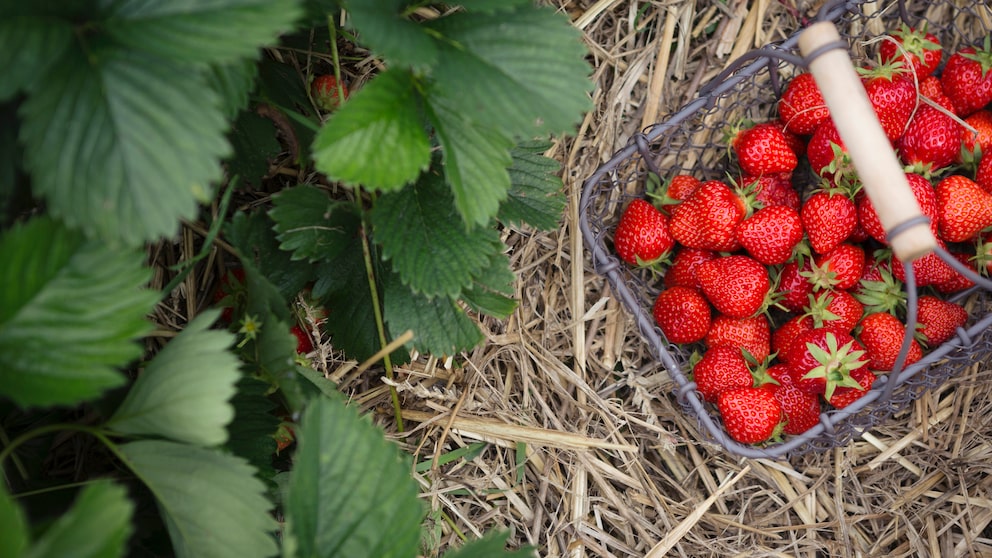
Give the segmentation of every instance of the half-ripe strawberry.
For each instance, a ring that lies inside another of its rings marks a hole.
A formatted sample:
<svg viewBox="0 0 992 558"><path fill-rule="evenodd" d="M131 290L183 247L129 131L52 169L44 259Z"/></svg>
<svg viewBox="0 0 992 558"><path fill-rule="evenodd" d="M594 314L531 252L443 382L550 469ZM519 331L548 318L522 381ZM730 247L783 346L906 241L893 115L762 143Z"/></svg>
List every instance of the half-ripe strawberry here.
<svg viewBox="0 0 992 558"><path fill-rule="evenodd" d="M692 343L703 339L709 330L711 322L711 312L709 304L699 291L690 287L676 286L660 292L656 300L652 311L656 322L667 339L673 343Z"/></svg>
<svg viewBox="0 0 992 558"><path fill-rule="evenodd" d="M959 116L965 117L982 108L992 102L992 53L989 47L990 40L987 35L984 47L979 49L970 46L962 48L948 59L941 75L941 83L944 91L953 104L955 113Z"/></svg>
<svg viewBox="0 0 992 558"><path fill-rule="evenodd" d="M906 178L923 215L929 218L932 232L936 235L938 230L938 217L936 197L932 183L924 176L914 173L906 173ZM874 207L870 199L866 194L858 197L858 214L859 222L870 237L883 244L887 245L888 241L886 233L880 222Z"/></svg>
<svg viewBox="0 0 992 558"><path fill-rule="evenodd" d="M986 110L980 110L965 118L966 126L962 127L962 154L967 154L957 160L961 162L965 160L974 161L978 160L975 156L984 153L992 153L992 111Z"/></svg>
<svg viewBox="0 0 992 558"><path fill-rule="evenodd" d="M850 376L858 382L859 387L841 387L835 390L833 396L826 401L836 409L841 409L850 405L868 393L877 378L876 374L866 367L853 370Z"/></svg>
<svg viewBox="0 0 992 558"><path fill-rule="evenodd" d="M812 295L806 313L812 319L814 328L829 325L849 332L853 330L864 314L864 306L851 293L841 290L825 290Z"/></svg>
<svg viewBox="0 0 992 558"><path fill-rule="evenodd" d="M696 388L705 401L715 402L720 392L739 387L751 387L754 383L754 378L751 370L743 354L739 348L728 345L721 345L707 349L693 368L692 379L696 384Z"/></svg>
<svg viewBox="0 0 992 558"><path fill-rule="evenodd" d="M803 314L792 317L772 332L771 345L772 352L777 354L780 361L786 363L788 362L789 350L794 340L802 333L813 330L813 321L811 317Z"/></svg>
<svg viewBox="0 0 992 558"><path fill-rule="evenodd" d="M879 48L879 56L883 62L902 62L909 72L914 73L917 81L922 80L933 73L941 61L943 49L937 37L923 29L910 28L904 24L900 28L891 32L882 39Z"/></svg>
<svg viewBox="0 0 992 558"><path fill-rule="evenodd" d="M664 285L668 288L676 286L683 286L701 290L701 285L696 274L696 269L700 264L717 258L718 254L712 251L686 247L682 247L676 252L671 265L667 268L664 278Z"/></svg>
<svg viewBox="0 0 992 558"><path fill-rule="evenodd" d="M760 209L744 220L737 227L735 233L738 242L754 259L766 265L775 265L784 263L790 259L796 246L803 238L802 222L796 210L783 205L774 205Z"/></svg>
<svg viewBox="0 0 992 558"><path fill-rule="evenodd" d="M862 320L857 337L864 345L871 369L888 372L892 370L901 347L905 333L905 326L900 320L891 314L881 312L866 315ZM912 364L922 358L922 347L913 339L904 366Z"/></svg>
<svg viewBox="0 0 992 558"><path fill-rule="evenodd" d="M958 328L964 327L968 319L968 314L964 307L954 302L943 300L931 295L922 295L918 300L917 322L919 326L917 337L920 343L930 348L935 348L954 336Z"/></svg>
<svg viewBox="0 0 992 558"><path fill-rule="evenodd" d="M731 141L731 145L743 173L749 175L760 175L770 173L791 173L799 163L793 147L778 123L767 122L757 124L739 131Z"/></svg>
<svg viewBox="0 0 992 558"><path fill-rule="evenodd" d="M779 118L787 130L798 135L810 135L821 122L829 118L830 114L820 91L811 73L802 73L794 76L787 85L778 103Z"/></svg>
<svg viewBox="0 0 992 558"><path fill-rule="evenodd" d="M793 382L787 365L779 364L768 368L766 373L779 383L773 390L775 397L781 405L785 419L783 431L786 434L795 435L802 434L818 424L820 420L820 406L818 396L800 390Z"/></svg>
<svg viewBox="0 0 992 558"><path fill-rule="evenodd" d="M992 194L985 191L975 182L968 178L960 175L951 175L940 181L935 187L938 211L940 236L947 242L962 242L974 239L982 229L992 226Z"/></svg>
<svg viewBox="0 0 992 558"><path fill-rule="evenodd" d="M935 172L952 164L959 156L961 145L961 136L960 125L949 116L929 105L921 105L911 120L902 136L897 140L896 145L899 156L903 163L917 169Z"/></svg>
<svg viewBox="0 0 992 558"><path fill-rule="evenodd" d="M777 173L762 175L757 177L748 175L743 176L736 182L743 187L753 189L755 201L766 207L776 205L782 205L790 207L798 212L800 205L799 195L792 183L792 173Z"/></svg>
<svg viewBox="0 0 992 558"><path fill-rule="evenodd" d="M314 79L311 85L311 93L315 102L319 108L328 112L333 111L341 105L342 99L339 95L343 93L343 99L349 98L349 91L347 85L343 83L339 84L334 75L329 74L318 76Z"/></svg>
<svg viewBox="0 0 992 558"><path fill-rule="evenodd" d="M862 275L866 259L863 249L857 245L846 243L841 243L829 251L815 256L809 278L815 290L823 289L850 290L858 284Z"/></svg>
<svg viewBox="0 0 992 558"><path fill-rule="evenodd" d="M979 162L976 170L975 181L984 191L992 193L992 150L990 152L982 156Z"/></svg>
<svg viewBox="0 0 992 558"><path fill-rule="evenodd" d="M723 315L719 315L714 318L704 339L706 346L710 348L721 345L728 345L747 352L758 363L764 362L770 354L770 330L768 320L764 314L745 318L733 318Z"/></svg>
<svg viewBox="0 0 992 558"><path fill-rule="evenodd" d="M697 273L703 292L714 307L721 313L734 318L743 318L752 316L766 308L771 284L766 267L756 260L744 255L731 255L718 258L704 263L698 266Z"/></svg>
<svg viewBox="0 0 992 558"><path fill-rule="evenodd" d="M854 202L847 194L835 189L815 191L807 200L801 209L800 216L811 247L817 254L825 254L833 249L849 238L857 226L858 222L858 211Z"/></svg>
<svg viewBox="0 0 992 558"><path fill-rule="evenodd" d="M675 241L669 232L668 219L665 215L650 203L643 199L635 199L627 207L622 214L614 235L614 244L617 254L628 264L640 266L650 266L662 260L674 247Z"/></svg>
<svg viewBox="0 0 992 558"><path fill-rule="evenodd" d="M772 438L781 427L782 417L782 409L772 390L752 387L742 387L722 392L718 398L717 405L726 429L730 437L740 443L755 444L764 442Z"/></svg>
<svg viewBox="0 0 992 558"><path fill-rule="evenodd" d="M706 181L686 200L674 207L669 224L669 230L676 241L687 247L714 251L729 252L739 249L734 233L736 226L744 219L747 209L745 202L727 185L718 181Z"/></svg>
<svg viewBox="0 0 992 558"><path fill-rule="evenodd" d="M851 377L851 372L867 365L864 348L850 333L831 326L825 326L801 333L794 339L789 348L788 362L794 383L801 389L809 393L823 394L828 400L838 387L859 387L859 383Z"/></svg>
<svg viewBox="0 0 992 558"><path fill-rule="evenodd" d="M890 141L894 141L900 137L905 129L917 105L917 92L915 83L910 76L907 80L906 71L902 65L882 64L871 69L861 70L862 76L862 82L869 100L881 125L883 130Z"/></svg>
<svg viewBox="0 0 992 558"><path fill-rule="evenodd" d="M781 267L776 279L776 301L777 305L791 312L799 312L803 310L813 290L813 284L809 281L808 274L812 269L812 263L810 259L804 257L801 264L796 260L788 262Z"/></svg>

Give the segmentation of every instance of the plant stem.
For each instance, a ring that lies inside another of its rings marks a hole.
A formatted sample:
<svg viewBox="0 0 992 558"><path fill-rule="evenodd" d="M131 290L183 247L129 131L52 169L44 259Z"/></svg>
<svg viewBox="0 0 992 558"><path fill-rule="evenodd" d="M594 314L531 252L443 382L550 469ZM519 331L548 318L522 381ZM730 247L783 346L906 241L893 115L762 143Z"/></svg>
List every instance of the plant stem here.
<svg viewBox="0 0 992 558"><path fill-rule="evenodd" d="M345 101L344 91L341 76L340 62L337 44L337 28L332 14L328 14L328 24L330 40L330 45L333 63L333 67L336 85L338 92L338 103L340 104Z"/></svg>
<svg viewBox="0 0 992 558"><path fill-rule="evenodd" d="M13 462L19 473L25 481L28 477L28 472L19 458L15 454L12 457ZM5 430L0 425L0 444L7 448L10 444L10 440ZM2 460L0 460L0 466L2 466Z"/></svg>
<svg viewBox="0 0 992 558"><path fill-rule="evenodd" d="M109 440L103 431L97 428L70 423L57 423L39 427L24 433L14 439L0 451L0 466L10 457L16 448L22 444L32 439L46 434L65 430L69 430L87 433L97 438L107 446L116 456L121 457L115 444Z"/></svg>

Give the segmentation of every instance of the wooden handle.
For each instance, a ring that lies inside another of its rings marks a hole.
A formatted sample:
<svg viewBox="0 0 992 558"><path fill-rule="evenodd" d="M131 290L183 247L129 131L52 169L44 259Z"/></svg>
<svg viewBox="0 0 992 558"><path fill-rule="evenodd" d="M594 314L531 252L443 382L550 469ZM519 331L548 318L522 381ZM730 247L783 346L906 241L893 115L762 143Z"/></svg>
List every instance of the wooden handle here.
<svg viewBox="0 0 992 558"><path fill-rule="evenodd" d="M831 22L822 21L813 24L803 31L798 42L802 55L808 59L808 65L829 109L839 134L886 232L896 232L888 238L894 254L902 261L912 261L933 251L937 246L937 241L926 222L921 219L922 212L905 177L905 172L879 123L847 51L847 46ZM829 48L833 45L843 45L843 48ZM914 219L917 224L908 224Z"/></svg>

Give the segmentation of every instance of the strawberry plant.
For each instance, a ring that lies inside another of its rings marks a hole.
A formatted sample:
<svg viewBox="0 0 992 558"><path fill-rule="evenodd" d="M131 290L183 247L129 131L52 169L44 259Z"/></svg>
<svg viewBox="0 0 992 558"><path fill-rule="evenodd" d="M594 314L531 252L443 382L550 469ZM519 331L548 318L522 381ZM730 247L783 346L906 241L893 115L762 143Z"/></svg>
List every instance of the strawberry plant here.
<svg viewBox="0 0 992 558"><path fill-rule="evenodd" d="M445 357L471 348L483 339L478 316L506 317L514 310L514 277L500 233L511 227L556 228L564 204L557 162L544 156L550 135L570 132L588 106L589 71L579 34L562 15L528 1L462 2L460 7L411 1L220 0L206 4L117 0L100 3L0 6L0 62L6 73L0 87L0 350L0 461L7 481L0 487L1 555L73 555L417 556L424 517L408 458L345 399L304 357L320 341L360 362L378 354L386 376L415 349ZM195 248L155 283L146 255L175 240L183 221L205 223ZM186 278L218 253L219 239L237 262L202 294ZM68 435L91 451L75 456L81 477L52 473L43 460ZM165 299L193 309L197 294L217 308L189 312L174 332L155 327L149 317ZM342 48L376 58L384 69L357 85L342 76ZM491 534L445 556L503 556L507 535ZM271 170L286 165L300 169L293 181ZM318 51L320 62L310 65L306 54Z"/></svg>

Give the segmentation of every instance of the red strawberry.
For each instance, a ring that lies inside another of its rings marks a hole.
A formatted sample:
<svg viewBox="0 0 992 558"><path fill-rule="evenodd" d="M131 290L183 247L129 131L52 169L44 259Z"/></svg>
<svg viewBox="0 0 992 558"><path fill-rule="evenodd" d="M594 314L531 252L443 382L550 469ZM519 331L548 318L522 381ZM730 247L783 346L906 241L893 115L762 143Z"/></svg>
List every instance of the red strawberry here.
<svg viewBox="0 0 992 558"><path fill-rule="evenodd" d="M705 298L695 289L682 286L676 286L661 292L656 299L653 309L653 315L662 332L671 343L691 343L703 339L710 327L711 318L709 305Z"/></svg>
<svg viewBox="0 0 992 558"><path fill-rule="evenodd" d="M712 251L683 247L676 254L664 277L664 283L666 287L683 286L701 290L701 286L696 273L696 269L701 263L715 259L719 256Z"/></svg>
<svg viewBox="0 0 992 558"><path fill-rule="evenodd" d="M703 292L714 307L721 313L734 318L743 318L752 316L767 306L766 302L771 286L766 267L750 257L740 255L730 255L700 264L696 270Z"/></svg>
<svg viewBox="0 0 992 558"><path fill-rule="evenodd" d="M752 387L742 387L725 391L719 395L717 404L727 432L737 442L748 444L755 444L767 441L775 435L782 421L782 409L772 390Z"/></svg>
<svg viewBox="0 0 992 558"><path fill-rule="evenodd" d="M760 175L768 173L791 173L799 163L795 152L784 132L777 123L768 122L754 125L738 132L731 141L731 145L737 157L739 165L744 174L753 175Z"/></svg>
<svg viewBox="0 0 992 558"><path fill-rule="evenodd" d="M780 121L785 125L786 130L799 135L810 135L821 122L829 118L830 114L820 91L812 75L808 73L802 73L793 77L789 82L778 103L778 108Z"/></svg>
<svg viewBox="0 0 992 558"><path fill-rule="evenodd" d="M983 155L979 161L976 172L975 181L984 191L992 193L992 150L987 154Z"/></svg>
<svg viewBox="0 0 992 558"><path fill-rule="evenodd" d="M833 396L828 399L828 403L836 409L841 409L846 407L853 403L868 393L877 378L875 374L866 367L851 371L851 377L857 381L859 385L857 388L853 387L841 387L835 390Z"/></svg>
<svg viewBox="0 0 992 558"><path fill-rule="evenodd" d="M964 307L956 303L942 300L930 295L923 295L918 300L917 322L921 327L917 332L920 342L931 348L936 347L953 337L959 327L964 327L968 319L968 314Z"/></svg>
<svg viewBox="0 0 992 558"><path fill-rule="evenodd" d="M854 244L842 243L825 253L816 256L809 277L815 290L822 289L848 290L854 288L859 282L862 275L865 263L865 255L863 249Z"/></svg>
<svg viewBox="0 0 992 558"><path fill-rule="evenodd" d="M801 333L794 339L789 348L787 361L795 384L801 389L809 393L822 393L828 400L832 395L838 387L857 387L859 382L851 377L851 372L867 365L868 360L863 360L865 352L860 343L848 333L841 329L830 326L826 326Z"/></svg>
<svg viewBox="0 0 992 558"><path fill-rule="evenodd" d="M773 390L775 397L780 403L785 419L783 431L786 434L797 435L805 432L820 422L820 404L817 395L808 393L801 390L794 384L789 373L789 367L783 363L769 368L766 373L779 383Z"/></svg>
<svg viewBox="0 0 992 558"><path fill-rule="evenodd" d="M683 201L687 199L702 185L702 181L694 176L686 174L679 174L672 178L666 190L667 196L673 200Z"/></svg>
<svg viewBox="0 0 992 558"><path fill-rule="evenodd" d="M756 363L764 362L770 354L770 331L767 316L761 315L745 318L733 318L719 314L713 321L704 340L707 347L711 348L721 345L728 345L748 352Z"/></svg>
<svg viewBox="0 0 992 558"><path fill-rule="evenodd" d="M306 354L313 350L313 344L308 334L295 324L290 330L296 339L297 341L296 352L300 354Z"/></svg>
<svg viewBox="0 0 992 558"><path fill-rule="evenodd" d="M311 93L315 102L320 109L330 112L334 110L342 103L339 94L343 93L343 98L347 99L349 95L348 87L342 82L339 91L338 82L334 75L323 75L315 77L311 85Z"/></svg>
<svg viewBox="0 0 992 558"><path fill-rule="evenodd" d="M694 367L692 374L697 390L706 401L714 402L722 391L739 387L751 387L754 383L754 378L746 360L739 348L728 345L721 345L708 349Z"/></svg>
<svg viewBox="0 0 992 558"><path fill-rule="evenodd" d="M988 153L992 152L992 111L986 110L980 110L965 118L966 127L962 127L962 151L969 154L973 161L975 153ZM974 128L974 132L967 127Z"/></svg>
<svg viewBox="0 0 992 558"><path fill-rule="evenodd" d="M855 170L834 123L830 118L820 124L814 131L807 145L807 158L813 171L819 176L833 180L836 184L844 184L851 183L857 175Z"/></svg>
<svg viewBox="0 0 992 558"><path fill-rule="evenodd" d="M864 306L851 293L841 290L824 290L811 297L811 301L806 314L813 319L813 327L821 327L827 325L841 329L848 332L852 331L864 314Z"/></svg>
<svg viewBox="0 0 992 558"><path fill-rule="evenodd" d="M902 344L905 331L905 326L900 320L891 314L879 312L866 315L861 322L858 338L864 346L872 369L883 371L892 371ZM919 344L913 339L904 366L908 366L922 358L922 350Z"/></svg>
<svg viewBox="0 0 992 558"><path fill-rule="evenodd" d="M774 205L760 209L738 225L735 234L738 242L754 259L766 265L774 265L784 263L791 258L795 247L803 238L802 222L796 210L783 205Z"/></svg>
<svg viewBox="0 0 992 558"><path fill-rule="evenodd" d="M614 243L617 254L628 264L640 266L650 266L662 260L673 249L675 242L669 232L668 218L652 204L643 199L635 199L625 208L615 232Z"/></svg>
<svg viewBox="0 0 992 558"><path fill-rule="evenodd" d="M675 240L687 247L715 251L733 251L739 248L734 233L735 228L745 217L747 208L745 202L724 183L717 181L706 181L686 200L673 208L669 225L671 234Z"/></svg>
<svg viewBox="0 0 992 558"><path fill-rule="evenodd" d="M948 166L956 160L960 152L961 144L960 125L949 116L928 105L921 105L912 119L901 137L897 140L896 145L900 159L907 165L934 172Z"/></svg>
<svg viewBox="0 0 992 558"><path fill-rule="evenodd" d="M753 188L755 200L765 207L776 205L788 206L798 212L800 205L799 195L792 183L791 173L776 173L762 175L757 177L745 175L736 182L746 188Z"/></svg>
<svg viewBox="0 0 992 558"><path fill-rule="evenodd" d="M940 181L935 187L939 219L939 228L941 236L946 242L962 242L975 238L981 230L992 225L992 195L985 191L973 181L961 175L951 175Z"/></svg>
<svg viewBox="0 0 992 558"><path fill-rule="evenodd" d="M813 330L813 319L809 316L804 314L802 315L795 315L772 332L771 345L772 351L778 354L780 361L788 363L789 350L794 340L802 333Z"/></svg>
<svg viewBox="0 0 992 558"><path fill-rule="evenodd" d="M879 47L879 54L882 62L902 62L910 73L914 73L918 82L934 72L941 61L942 55L942 47L937 37L923 29L913 29L904 24L901 28L893 31L883 39Z"/></svg>
<svg viewBox="0 0 992 558"><path fill-rule="evenodd" d="M990 39L986 37L984 48L965 47L952 55L945 65L941 78L941 83L944 91L953 104L955 113L959 116L967 116L989 104L992 100L992 51L989 47Z"/></svg>
<svg viewBox="0 0 992 558"><path fill-rule="evenodd" d="M808 275L812 269L812 265L810 259L804 259L801 268L797 261L791 261L783 265L776 281L777 287L776 293L778 305L792 312L802 311L813 291L813 285L809 280Z"/></svg>
<svg viewBox="0 0 992 558"><path fill-rule="evenodd" d="M913 261L912 266L914 273L915 284L920 287L945 283L953 280L957 272L934 253L930 253ZM903 262L893 255L892 262L892 270L893 276L904 283L907 281ZM940 247L946 249L946 244L938 238L937 242Z"/></svg>
<svg viewBox="0 0 992 558"><path fill-rule="evenodd" d="M864 305L864 312L870 313L879 312L886 312L892 313L906 309L906 295L903 283L895 278L889 268L888 263L878 261L873 255L865 266L865 270L859 284L853 292L856 299Z"/></svg>
<svg viewBox="0 0 992 558"><path fill-rule="evenodd" d="M894 141L900 137L905 129L917 105L917 92L915 84L911 77L907 78L905 69L901 65L883 64L869 70L862 70L862 80L866 93L884 132L890 141Z"/></svg>
<svg viewBox="0 0 992 558"><path fill-rule="evenodd" d="M907 180L924 216L928 217L931 222L931 229L936 236L938 228L938 216L936 198L933 186L928 179L921 175L913 173L906 173ZM887 237L869 197L865 195L858 198L858 215L860 224L872 238L883 244L888 244Z"/></svg>
<svg viewBox="0 0 992 558"><path fill-rule="evenodd" d="M819 254L824 254L832 250L847 239L856 228L858 221L858 213L857 208L851 198L836 189L815 191L807 200L800 212L801 219L812 249Z"/></svg>
<svg viewBox="0 0 992 558"><path fill-rule="evenodd" d="M940 293L947 294L959 292L972 287L975 284L969 279L952 268L949 269L950 278L942 279L932 283L933 288ZM968 254L951 252L952 257L953 257L968 268L977 273L975 263ZM941 260L941 264L946 264Z"/></svg>
<svg viewBox="0 0 992 558"><path fill-rule="evenodd" d="M951 101L944 92L940 80L937 76L931 75L919 81L919 95L928 99L947 110L953 113L953 105Z"/></svg>

